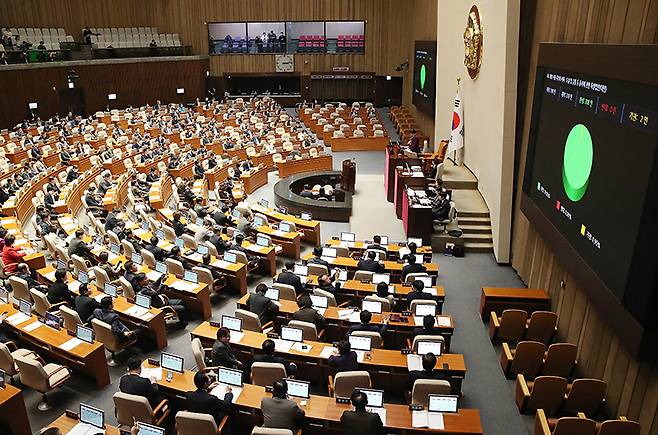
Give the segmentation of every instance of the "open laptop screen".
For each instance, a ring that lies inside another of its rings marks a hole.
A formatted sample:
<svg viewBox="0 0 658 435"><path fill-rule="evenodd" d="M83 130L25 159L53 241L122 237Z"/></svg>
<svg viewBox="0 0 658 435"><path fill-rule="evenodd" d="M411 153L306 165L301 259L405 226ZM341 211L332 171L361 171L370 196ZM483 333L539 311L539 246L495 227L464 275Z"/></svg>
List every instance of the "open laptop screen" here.
<svg viewBox="0 0 658 435"><path fill-rule="evenodd" d="M100 429L104 429L104 410L96 408L80 402L80 421L84 423L89 424Z"/></svg>
<svg viewBox="0 0 658 435"><path fill-rule="evenodd" d="M285 379L288 385L288 393L290 396L302 398L307 399L309 398L309 392L310 382L289 379Z"/></svg>
<svg viewBox="0 0 658 435"><path fill-rule="evenodd" d="M438 357L442 352L442 342L424 341L418 341L417 351L418 355L424 355L428 353L431 353Z"/></svg>
<svg viewBox="0 0 658 435"><path fill-rule="evenodd" d="M415 305L415 311L414 315L417 316L424 316L428 315L435 316L436 314L436 305L428 304L422 304L418 303L420 304Z"/></svg>
<svg viewBox="0 0 658 435"><path fill-rule="evenodd" d="M433 412L439 412L456 413L458 410L458 396L454 395L446 395L430 394L428 402L428 411Z"/></svg>
<svg viewBox="0 0 658 435"><path fill-rule="evenodd" d="M141 422L136 424L138 424L138 434L136 435L165 435L165 429L160 427L148 424L142 423Z"/></svg>
<svg viewBox="0 0 658 435"><path fill-rule="evenodd" d="M281 326L281 339L289 341L299 342L303 342L303 330L299 328L285 326Z"/></svg>
<svg viewBox="0 0 658 435"><path fill-rule="evenodd" d="M382 282L386 283L387 285L390 284L390 276L389 274L385 274L375 273L373 276L372 283L375 284Z"/></svg>
<svg viewBox="0 0 658 435"><path fill-rule="evenodd" d="M179 373L183 373L184 362L184 358L180 356L164 352L161 355L161 368Z"/></svg>
<svg viewBox="0 0 658 435"><path fill-rule="evenodd" d="M226 315L222 315L221 322L222 326L227 328L232 331L241 332L242 330L241 323L242 325L242 320L238 318Z"/></svg>
<svg viewBox="0 0 658 435"><path fill-rule="evenodd" d="M364 300L362 303L362 310L367 311L371 313L376 313L380 314L382 311L382 304L380 301L376 301Z"/></svg>
<svg viewBox="0 0 658 435"><path fill-rule="evenodd" d="M341 232L341 236L340 237L341 241L350 242L355 242L356 238L355 233L353 233Z"/></svg>
<svg viewBox="0 0 658 435"><path fill-rule="evenodd" d="M365 393L368 399L367 407L376 407L378 408L383 407L384 402L383 401L384 390L377 390L371 389L359 388L359 391Z"/></svg>
<svg viewBox="0 0 658 435"><path fill-rule="evenodd" d="M241 370L230 369L228 368L220 367L218 370L218 382L235 386L242 386L242 380L243 374Z"/></svg>
<svg viewBox="0 0 658 435"><path fill-rule="evenodd" d="M372 346L370 337L366 337L350 335L349 340L352 349L357 350L370 351Z"/></svg>

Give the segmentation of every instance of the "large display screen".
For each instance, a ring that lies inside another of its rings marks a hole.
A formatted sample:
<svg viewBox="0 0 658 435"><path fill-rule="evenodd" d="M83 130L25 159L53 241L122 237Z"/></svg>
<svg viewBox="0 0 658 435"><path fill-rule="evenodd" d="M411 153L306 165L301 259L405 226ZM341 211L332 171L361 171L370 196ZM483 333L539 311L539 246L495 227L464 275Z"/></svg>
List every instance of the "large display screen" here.
<svg viewBox="0 0 658 435"><path fill-rule="evenodd" d="M637 293L627 294L630 273L632 268L648 195L657 193L649 191L658 140L658 87L548 68L538 68L533 113L523 191L612 293L628 308L633 306ZM633 315L644 324L642 309L631 309Z"/></svg>
<svg viewBox="0 0 658 435"><path fill-rule="evenodd" d="M436 69L436 41L415 41L415 45L413 65L413 92L412 103L429 116L434 117L435 109Z"/></svg>

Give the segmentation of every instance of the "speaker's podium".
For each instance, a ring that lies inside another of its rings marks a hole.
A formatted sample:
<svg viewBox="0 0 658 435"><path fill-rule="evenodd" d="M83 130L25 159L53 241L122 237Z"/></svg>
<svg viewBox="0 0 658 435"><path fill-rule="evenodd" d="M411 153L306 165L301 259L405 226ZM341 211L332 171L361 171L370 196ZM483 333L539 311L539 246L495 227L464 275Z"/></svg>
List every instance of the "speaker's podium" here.
<svg viewBox="0 0 658 435"><path fill-rule="evenodd" d="M354 193L355 189L356 167L356 163L351 160L345 160L342 162L341 189L344 191Z"/></svg>

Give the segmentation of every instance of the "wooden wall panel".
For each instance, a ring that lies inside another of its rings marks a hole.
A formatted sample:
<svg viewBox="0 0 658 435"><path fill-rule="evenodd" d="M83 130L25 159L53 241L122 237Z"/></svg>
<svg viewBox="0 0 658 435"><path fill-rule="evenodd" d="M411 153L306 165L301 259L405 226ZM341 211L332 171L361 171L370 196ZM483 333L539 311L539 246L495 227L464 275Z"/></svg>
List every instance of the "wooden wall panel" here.
<svg viewBox="0 0 658 435"><path fill-rule="evenodd" d="M610 414L625 415L642 423L642 435L658 435L658 364L636 362L589 301L584 291L560 264L559 254L551 250L519 209L519 195L517 195L513 230L512 265L529 287L544 287L551 294L553 309L559 313L559 337L579 345L579 371L581 375L602 378L608 383L607 401ZM527 87L519 90L519 95L526 95L521 136L520 163L517 175L517 192L521 191L531 113L539 42L579 42L619 44L658 43L658 0L532 0L537 7L531 24L534 29L532 49L529 58L530 66L527 79ZM564 289L559 285L565 283Z"/></svg>
<svg viewBox="0 0 658 435"><path fill-rule="evenodd" d="M163 101L191 101L197 98L203 98L205 94L205 72L208 67L208 59L192 59L167 61L110 63L106 64L50 66L45 65L33 68L17 68L0 71L0 127L4 128L17 123L27 115L27 102L36 101L39 105L38 113L42 117L49 117L59 111L59 90L67 87L67 74L73 68L79 76L76 86L84 89L87 114L103 109L107 106L107 93L117 93L118 99L113 103L117 107L140 106L146 103L153 103L159 99ZM175 92L177 87L185 87L184 96L177 96Z"/></svg>

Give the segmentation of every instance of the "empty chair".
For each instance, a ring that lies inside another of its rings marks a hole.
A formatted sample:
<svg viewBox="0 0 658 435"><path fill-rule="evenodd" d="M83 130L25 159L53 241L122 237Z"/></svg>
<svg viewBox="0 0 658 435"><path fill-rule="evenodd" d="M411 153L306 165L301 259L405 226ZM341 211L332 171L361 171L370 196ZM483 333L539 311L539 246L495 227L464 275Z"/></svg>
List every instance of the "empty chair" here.
<svg viewBox="0 0 658 435"><path fill-rule="evenodd" d="M107 362L109 366L113 367L119 365L115 359L115 353L128 348L136 342L136 337L127 341L122 342L118 340L117 336L113 333L110 325L97 319L92 319L91 322L95 334L95 338L102 343L106 349L110 352L110 357Z"/></svg>
<svg viewBox="0 0 658 435"><path fill-rule="evenodd" d="M545 350L545 346L543 343L530 341L523 341L518 343L516 349L511 349L507 343L502 343L501 362L501 366L506 376L510 377L517 374L522 374L530 378L534 378L538 374L542 364Z"/></svg>
<svg viewBox="0 0 658 435"><path fill-rule="evenodd" d="M63 328L70 332L74 334L77 330L77 326L84 324L76 311L64 305L60 307L60 313L63 319Z"/></svg>
<svg viewBox="0 0 658 435"><path fill-rule="evenodd" d="M213 348L204 348L199 338L194 338L191 342L193 355L197 366L197 371L204 371L216 369L218 367L211 367L207 365L207 362L210 361L209 355Z"/></svg>
<svg viewBox="0 0 658 435"><path fill-rule="evenodd" d="M178 277L183 277L184 275L185 270L181 262L170 258L165 258L165 262L167 266L167 272L174 275Z"/></svg>
<svg viewBox="0 0 658 435"><path fill-rule="evenodd" d="M123 277L119 277L118 281L122 288L124 298L135 300L135 293L134 289L132 285L127 279L122 276Z"/></svg>
<svg viewBox="0 0 658 435"><path fill-rule="evenodd" d="M602 423L599 430L598 435L639 435L641 427L639 423L632 421L627 420L626 417L620 416L618 420L607 420Z"/></svg>
<svg viewBox="0 0 658 435"><path fill-rule="evenodd" d="M156 425L160 425L170 413L170 408L166 399L164 399L153 409L145 397L128 394L121 392L116 392L113 397L116 418L119 425L132 426L135 421Z"/></svg>
<svg viewBox="0 0 658 435"><path fill-rule="evenodd" d="M130 241L126 240L121 240L121 245L123 248L123 254L126 258L130 259L132 257L133 253L137 252L134 246Z"/></svg>
<svg viewBox="0 0 658 435"><path fill-rule="evenodd" d="M528 316L527 312L523 310L513 309L508 309L503 311L502 315L499 318L493 310L491 313L489 327L489 335L492 340L498 340L516 343L522 339L525 333Z"/></svg>
<svg viewBox="0 0 658 435"><path fill-rule="evenodd" d="M148 267L153 270L155 269L156 261L156 260L152 252L146 249L141 249L140 251L140 255L141 255L143 259L143 263Z"/></svg>
<svg viewBox="0 0 658 435"><path fill-rule="evenodd" d="M544 410L538 408L535 420L535 424L534 435L594 435L596 432L596 425L595 421L583 416L573 417L564 417L557 419L552 430Z"/></svg>
<svg viewBox="0 0 658 435"><path fill-rule="evenodd" d="M374 274L374 272L367 271L357 270L354 275L353 279L357 281L363 281L372 282Z"/></svg>
<svg viewBox="0 0 658 435"><path fill-rule="evenodd" d="M315 324L308 322L296 320L290 320L287 326L298 328L303 330L303 340L316 341L322 336L322 333L318 334L317 328Z"/></svg>
<svg viewBox="0 0 658 435"><path fill-rule="evenodd" d="M185 411L179 411L175 416L175 424L177 435L214 435L221 434L228 419L226 414L218 426L212 416L208 414L196 413Z"/></svg>
<svg viewBox="0 0 658 435"><path fill-rule="evenodd" d="M562 412L566 413L570 415L574 415L580 412L591 417L596 417L605 399L606 383L602 380L587 378L576 379L570 387L562 407Z"/></svg>
<svg viewBox="0 0 658 435"><path fill-rule="evenodd" d="M532 314L528 323L525 338L527 340L538 341L546 344L550 343L557 329L558 314L548 311L534 311Z"/></svg>
<svg viewBox="0 0 658 435"><path fill-rule="evenodd" d="M236 317L242 320L242 326L244 330L259 332L263 332L271 330L273 323L269 322L264 325L262 325L259 318L257 314L241 309L235 309L235 317Z"/></svg>
<svg viewBox="0 0 658 435"><path fill-rule="evenodd" d="M577 346L569 343L557 343L549 346L546 354L541 372L542 375L546 375L561 376L567 378L571 375L577 362L576 360L577 354Z"/></svg>
<svg viewBox="0 0 658 435"><path fill-rule="evenodd" d="M355 331L350 335L362 337L367 337L371 338L371 344L372 348L383 348L383 340L379 332L371 331Z"/></svg>
<svg viewBox="0 0 658 435"><path fill-rule="evenodd" d="M287 377L285 366L281 363L259 362L254 362L251 368L251 383L261 386L271 386L276 381Z"/></svg>
<svg viewBox="0 0 658 435"><path fill-rule="evenodd" d="M102 291L105 287L105 284L111 281L106 271L98 266L94 266L91 270L95 278L97 288Z"/></svg>
<svg viewBox="0 0 658 435"><path fill-rule="evenodd" d="M8 280L12 288L13 294L14 299L18 300L20 299L24 299L31 302L32 298L27 281L23 279L16 276L9 276Z"/></svg>
<svg viewBox="0 0 658 435"><path fill-rule="evenodd" d="M83 272L88 273L89 271L88 267L83 257L74 254L70 256L73 263L74 269L74 276L78 276L79 272Z"/></svg>
<svg viewBox="0 0 658 435"><path fill-rule="evenodd" d="M518 408L521 413L532 412L542 408L548 414L553 414L560 408L567 388L567 379L556 376L539 376L533 381L526 381L523 374L517 375L515 399Z"/></svg>
<svg viewBox="0 0 658 435"><path fill-rule="evenodd" d="M335 377L329 376L328 379L328 385L329 395L333 397L343 397L345 398L350 397L355 388L371 388L372 385L370 375L368 371L344 371L336 374Z"/></svg>
<svg viewBox="0 0 658 435"><path fill-rule="evenodd" d="M20 372L15 360L18 358L38 358L38 355L32 351L27 349L18 348L16 344L12 341L9 341L5 343L0 343L0 369L4 371L7 376L11 378Z"/></svg>
<svg viewBox="0 0 658 435"><path fill-rule="evenodd" d="M311 263L307 263L308 269L308 274L311 276L316 276L329 275L329 271L326 265Z"/></svg>
<svg viewBox="0 0 658 435"><path fill-rule="evenodd" d="M279 290L279 299L287 300L291 300L296 301L297 297L295 288L291 285L278 283L272 283L272 287Z"/></svg>
<svg viewBox="0 0 658 435"><path fill-rule="evenodd" d="M451 386L449 382L445 380L425 379L417 379L413 384L411 396L411 405L421 405L424 407L428 407L428 398L429 394L441 394L445 395L451 393Z"/></svg>
<svg viewBox="0 0 658 435"><path fill-rule="evenodd" d="M15 359L20 375L20 380L23 385L34 389L42 394L42 399L37 408L42 411L46 411L52 408L47 399L47 393L63 385L71 376L71 371L68 367L61 365L52 363L46 364L40 359L28 356L26 357L19 357Z"/></svg>

